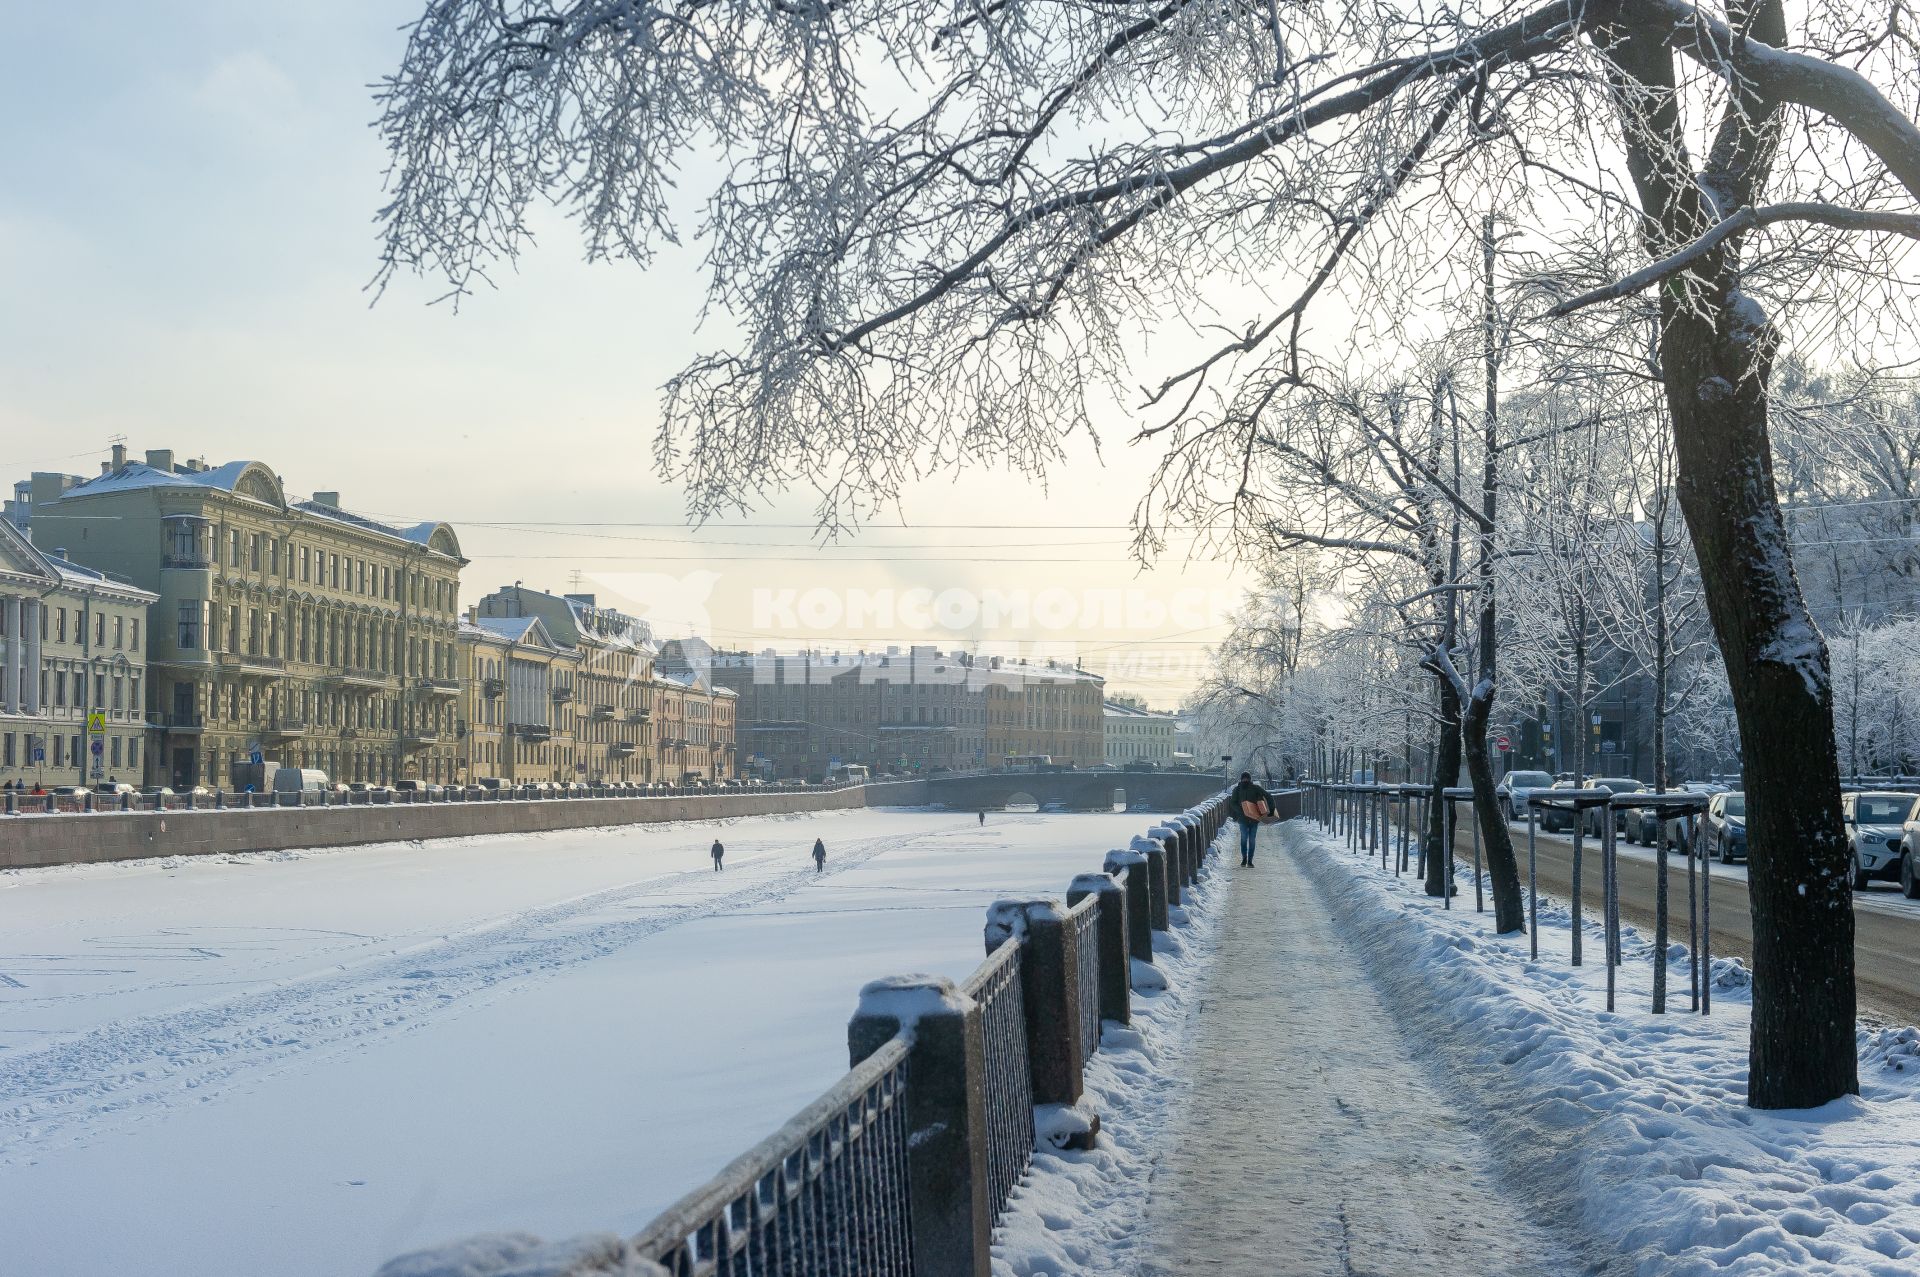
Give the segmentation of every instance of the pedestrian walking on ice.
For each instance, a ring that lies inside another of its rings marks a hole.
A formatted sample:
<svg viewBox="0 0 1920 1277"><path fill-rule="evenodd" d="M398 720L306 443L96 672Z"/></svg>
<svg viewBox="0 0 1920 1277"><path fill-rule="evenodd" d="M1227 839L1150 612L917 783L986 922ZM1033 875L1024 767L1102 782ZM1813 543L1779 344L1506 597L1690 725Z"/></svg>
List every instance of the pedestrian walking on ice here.
<svg viewBox="0 0 1920 1277"><path fill-rule="evenodd" d="M983 827L986 813L984 809L979 810L979 825Z"/></svg>
<svg viewBox="0 0 1920 1277"><path fill-rule="evenodd" d="M812 857L816 865L816 873L823 873L826 856L826 851L823 840L816 838L812 851Z"/></svg>
<svg viewBox="0 0 1920 1277"><path fill-rule="evenodd" d="M1253 781L1250 772L1243 772L1238 783L1230 793L1231 811L1240 829L1241 867L1253 867L1258 826L1272 813L1271 795Z"/></svg>
<svg viewBox="0 0 1920 1277"><path fill-rule="evenodd" d="M722 863L725 852L723 845L717 838L712 845L710 852L712 858L714 870L718 872L722 870Z"/></svg>

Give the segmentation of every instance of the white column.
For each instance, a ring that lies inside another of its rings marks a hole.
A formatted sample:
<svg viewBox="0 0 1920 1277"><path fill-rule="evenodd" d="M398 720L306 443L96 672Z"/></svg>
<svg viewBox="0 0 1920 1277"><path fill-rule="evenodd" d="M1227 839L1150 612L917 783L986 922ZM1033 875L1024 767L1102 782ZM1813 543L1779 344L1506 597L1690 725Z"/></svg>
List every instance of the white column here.
<svg viewBox="0 0 1920 1277"><path fill-rule="evenodd" d="M6 646L4 662L0 664L0 712L17 715L21 709L20 672L25 646L22 636L22 599L16 595L8 595L4 602L4 622L6 634Z"/></svg>
<svg viewBox="0 0 1920 1277"><path fill-rule="evenodd" d="M42 711L40 696L42 657L40 630L44 613L44 603L37 599L23 600L21 612L21 631L23 639L23 659L20 670L21 690L20 699L24 713L36 715Z"/></svg>

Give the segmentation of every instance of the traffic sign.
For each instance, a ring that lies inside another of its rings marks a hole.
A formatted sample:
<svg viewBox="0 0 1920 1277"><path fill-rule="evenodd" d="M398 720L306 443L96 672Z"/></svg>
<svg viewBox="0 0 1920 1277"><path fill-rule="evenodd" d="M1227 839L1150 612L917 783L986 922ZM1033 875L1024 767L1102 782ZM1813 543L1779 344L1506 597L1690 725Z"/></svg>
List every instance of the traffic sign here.
<svg viewBox="0 0 1920 1277"><path fill-rule="evenodd" d="M86 722L87 730L96 733L104 731L106 722L105 712L93 711L88 713Z"/></svg>
<svg viewBox="0 0 1920 1277"><path fill-rule="evenodd" d="M99 739L95 739L90 742L90 750L96 756L101 755L104 751L104 742Z"/></svg>
<svg viewBox="0 0 1920 1277"><path fill-rule="evenodd" d="M1510 751L1511 747L1510 739L1505 735L1496 736L1495 745L1497 750L1501 752L1506 752Z"/></svg>

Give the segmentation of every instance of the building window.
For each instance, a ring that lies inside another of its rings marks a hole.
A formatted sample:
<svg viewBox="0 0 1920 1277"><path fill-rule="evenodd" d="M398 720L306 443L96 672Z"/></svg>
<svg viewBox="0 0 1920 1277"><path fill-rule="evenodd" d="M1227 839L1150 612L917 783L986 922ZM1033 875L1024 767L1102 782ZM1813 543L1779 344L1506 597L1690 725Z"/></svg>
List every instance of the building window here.
<svg viewBox="0 0 1920 1277"><path fill-rule="evenodd" d="M139 741L137 737L127 739L125 752L126 760L126 766L131 769L136 769L140 766L139 753Z"/></svg>
<svg viewBox="0 0 1920 1277"><path fill-rule="evenodd" d="M236 528L229 528L228 532L229 548L229 566L238 568L241 564L241 548L240 531Z"/></svg>
<svg viewBox="0 0 1920 1277"><path fill-rule="evenodd" d="M121 758L122 754L122 738L116 736L111 738L109 748L109 755L110 765L117 770L122 764Z"/></svg>
<svg viewBox="0 0 1920 1277"><path fill-rule="evenodd" d="M114 619L114 641L113 645L116 650L124 648L125 632L125 618L117 615Z"/></svg>
<svg viewBox="0 0 1920 1277"><path fill-rule="evenodd" d="M256 533L251 536L249 546L249 566L252 571L259 572L262 566L262 534Z"/></svg>
<svg viewBox="0 0 1920 1277"><path fill-rule="evenodd" d="M180 649L187 650L197 649L200 645L200 634L201 604L196 601L185 601L179 604L177 645Z"/></svg>
<svg viewBox="0 0 1920 1277"><path fill-rule="evenodd" d="M105 646L105 613L95 614L94 637L94 647L100 648Z"/></svg>

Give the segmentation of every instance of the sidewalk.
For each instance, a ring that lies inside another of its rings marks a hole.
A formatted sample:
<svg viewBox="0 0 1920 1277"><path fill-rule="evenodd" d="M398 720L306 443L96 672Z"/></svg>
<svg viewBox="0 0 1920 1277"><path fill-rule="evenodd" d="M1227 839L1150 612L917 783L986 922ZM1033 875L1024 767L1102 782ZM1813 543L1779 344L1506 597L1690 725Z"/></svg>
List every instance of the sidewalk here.
<svg viewBox="0 0 1920 1277"><path fill-rule="evenodd" d="M1198 1011L1199 1026L1189 1063L1191 1087L1154 1177L1145 1219L1141 1274L1158 1277L1202 1271L1222 1277L1559 1277L1584 1268L1529 1217L1525 1205L1496 1182L1486 1148L1457 1106L1431 1085L1418 1047L1403 1036L1275 830L1263 831L1257 867L1242 870L1233 847L1222 853L1219 871L1230 883L1218 955Z"/></svg>

